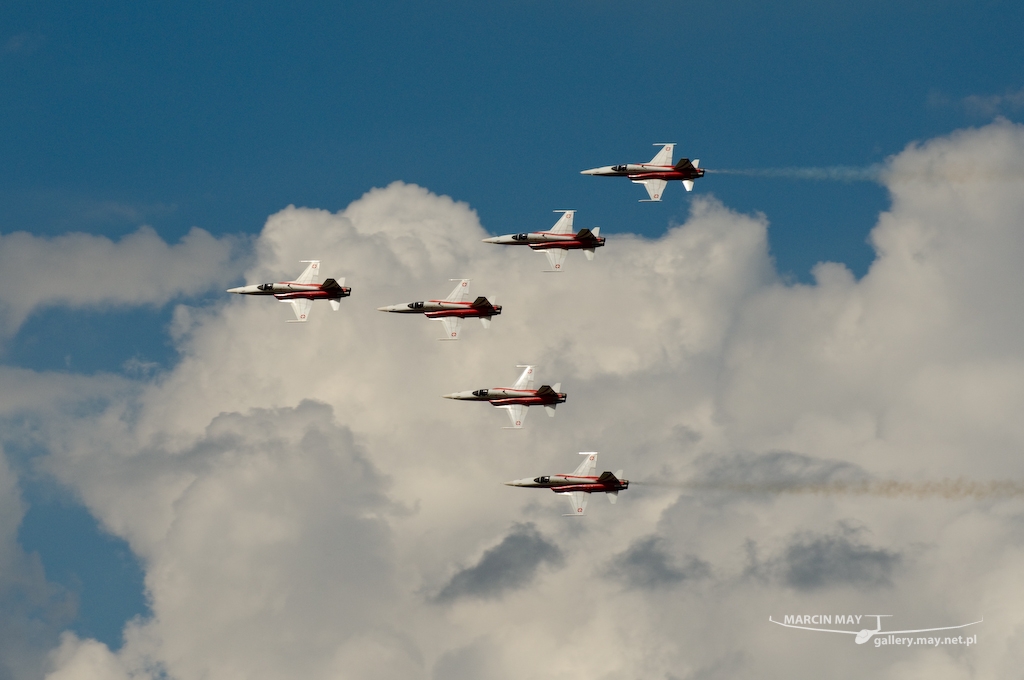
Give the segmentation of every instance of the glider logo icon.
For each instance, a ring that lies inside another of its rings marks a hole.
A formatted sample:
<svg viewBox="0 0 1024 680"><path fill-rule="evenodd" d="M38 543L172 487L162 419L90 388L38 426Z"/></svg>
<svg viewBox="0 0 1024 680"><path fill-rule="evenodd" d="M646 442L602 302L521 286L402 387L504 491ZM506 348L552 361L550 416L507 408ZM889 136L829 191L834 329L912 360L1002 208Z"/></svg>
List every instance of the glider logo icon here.
<svg viewBox="0 0 1024 680"><path fill-rule="evenodd" d="M860 646L875 637L875 647L890 645L919 646L937 646L941 644L952 645L969 645L977 644L977 635L965 637L961 636L899 637L908 634L961 629L981 623L983 619L966 624L920 629L883 631L881 619L890 617L893 615L809 614L801 615L785 615L782 621L775 620L769 615L770 622L783 627L819 632L849 634L855 635L854 642ZM863 628L859 630L846 630L817 627L823 625L860 625L862 618L875 619L875 629Z"/></svg>

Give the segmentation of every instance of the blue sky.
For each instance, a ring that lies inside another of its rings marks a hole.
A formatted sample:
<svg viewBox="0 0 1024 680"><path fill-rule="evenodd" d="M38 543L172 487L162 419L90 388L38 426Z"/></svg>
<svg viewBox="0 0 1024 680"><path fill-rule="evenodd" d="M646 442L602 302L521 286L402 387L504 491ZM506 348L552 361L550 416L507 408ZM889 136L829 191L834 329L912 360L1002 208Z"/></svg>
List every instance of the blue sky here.
<svg viewBox="0 0 1024 680"><path fill-rule="evenodd" d="M588 166L649 160L658 141L675 141L677 154L698 157L707 168L868 166L913 143L1000 116L1021 121L1024 80L1024 5L1018 2L931 1L834 3L807 2L584 2L198 3L4 3L0 43L0 232L26 231L43 236L82 231L117 238L147 224L172 243L195 225L214 234L258 234L268 216L290 204L339 211L368 190L400 179L470 204L491 233L546 228L555 221L552 209L578 208L577 224L654 237L686 219L694 197L712 194L735 211L767 214L770 250L781 273L804 283L819 260L840 261L862 277L874 255L865 238L888 203L887 189L875 183L707 175L690 195L673 183L661 204L637 203L645 192L627 182L579 175ZM83 594L74 629L116 646L122 620L141 611L139 566L125 562L126 544L99 532L85 511L52 490L27 486L22 492L30 507L19 538L25 550L38 552L51 579ZM53 308L35 312L0 352L4 364L37 370L120 372L130 358L170 367L178 357L166 334L171 312L167 305L144 309L73 310ZM118 589L107 577L118 570L125 575Z"/></svg>

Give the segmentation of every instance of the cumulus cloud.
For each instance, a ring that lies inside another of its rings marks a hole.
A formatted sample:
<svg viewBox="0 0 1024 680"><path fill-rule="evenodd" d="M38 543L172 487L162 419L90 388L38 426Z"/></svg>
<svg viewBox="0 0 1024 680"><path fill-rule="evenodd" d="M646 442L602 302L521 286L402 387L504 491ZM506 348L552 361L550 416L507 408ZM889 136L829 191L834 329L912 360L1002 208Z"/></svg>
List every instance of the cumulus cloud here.
<svg viewBox="0 0 1024 680"><path fill-rule="evenodd" d="M592 504L585 519L565 520L554 494L501 486L502 480L557 471L580 450L600 450L605 463L638 479L855 480L861 477L1023 479L1024 409L1024 281L1019 273L1024 250L1024 128L1001 121L908 147L888 162L883 178L893 201L871 232L878 258L860 281L839 263L820 263L812 285L789 285L775 276L767 246L768 217L737 214L712 198L698 198L688 219L655 241L614 233L592 263L570 255L562 275L543 275L543 255L479 243L487 235L471 207L400 182L371 192L339 213L291 207L270 217L256 242L249 282L289 276L303 259L321 258L325 276L346 276L354 292L336 313L316 303L309 324L286 324L288 309L266 300L237 298L176 314L175 341L184 358L167 374L133 380L6 371L26 398L0 397L7 435L29 437L47 452L36 462L74 492L108 530L127 539L145 567L153 617L126 626L126 645L109 659L92 641L67 638L52 658L54 674L115 661L138 677L422 677L445 672L515 677L632 676L900 677L941 666L944 677L1005 676L1024 663L1014 635L1024 616L1004 603L1020 598L1020 499L711 494L668 486L634 485L614 505ZM769 613L882 611L941 624L985 616L985 652L864 655L862 647L817 645L767 623ZM489 331L470 325L458 343L439 343L431 321L376 312L376 306L431 296L452 277L473 278L473 292L498 293L505 309ZM533 416L522 431L503 430L504 414L488 406L440 399L444 392L506 383L525 361L537 363L540 380L562 383L570 398L553 419ZM752 545L772 568L750 579ZM448 590L451 606L440 607L422 594Z"/></svg>
<svg viewBox="0 0 1024 680"><path fill-rule="evenodd" d="M515 524L499 544L485 551L477 563L457 572L435 597L438 602L447 603L464 597L487 598L498 597L508 592L522 588L531 582L542 565L560 566L564 561L562 551L553 543L544 538L532 523Z"/></svg>
<svg viewBox="0 0 1024 680"><path fill-rule="evenodd" d="M163 241L152 228L144 226L116 242L101 236L75 233L54 237L40 237L24 232L0 235L0 338L14 334L30 313L40 306L95 307L103 305L161 305L175 298L199 294L228 283L237 277L243 241L233 235L217 239L202 229L194 228L176 244L170 245Z"/></svg>

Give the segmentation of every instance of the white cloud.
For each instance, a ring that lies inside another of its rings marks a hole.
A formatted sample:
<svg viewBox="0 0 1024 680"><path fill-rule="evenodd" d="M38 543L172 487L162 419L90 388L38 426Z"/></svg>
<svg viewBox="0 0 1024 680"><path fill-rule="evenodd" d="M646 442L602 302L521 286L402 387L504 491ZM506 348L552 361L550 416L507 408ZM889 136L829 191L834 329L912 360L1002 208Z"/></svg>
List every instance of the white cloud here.
<svg viewBox="0 0 1024 680"><path fill-rule="evenodd" d="M176 244L168 245L149 227L145 226L115 242L103 236L75 233L49 238L22 232L0 235L0 338L12 336L33 310L43 306L90 307L149 304L161 305L178 297L199 294L233 281L241 264L234 262L241 243L239 237L227 236L219 239L195 227Z"/></svg>
<svg viewBox="0 0 1024 680"><path fill-rule="evenodd" d="M1016 90L1008 89L1004 94L994 95L971 95L963 99L963 105L969 114L981 117L992 117L1009 113L1013 113L1024 110L1024 88Z"/></svg>
<svg viewBox="0 0 1024 680"><path fill-rule="evenodd" d="M767 251L767 219L736 214L712 199L697 200L688 222L655 241L614 234L592 263L571 253L562 275L543 274L543 255L479 243L485 233L469 207L403 183L373 191L338 214L291 207L271 217L256 244L257 261L246 280L259 282L297 273L300 259L321 258L324 276L346 276L354 291L337 314L318 304L308 325L285 324L289 310L268 300L228 298L216 309L178 311L175 332L185 357L173 371L135 388L108 386L109 403L85 417L45 418L38 435L51 447L45 465L143 559L154 618L131 625L117 662L135 674L161 667L172 677L632 677L712 678L751 675L806 677L1000 676L1023 661L1012 634L1019 626L1020 498L977 501L701 492L635 483L613 507L594 497L585 520L562 519L564 500L549 492L502 487L501 480L573 469L576 450L600 450L603 469L623 468L632 480L682 481L720 456L720 472L822 476L1022 478L1024 282L1021 278L1024 128L1003 121L910 147L891 160L885 178L894 200L871 234L879 257L859 282L840 264L819 264L814 285L785 285L775 277ZM767 623L768 615L805 612L891 613L903 628L951 625L985 617L979 648L883 653L855 646L848 638L785 630ZM489 332L470 324L459 343L440 343L432 321L375 312L377 306L447 294L450 277L473 277L473 292L497 293L505 309ZM537 362L540 381L561 383L570 396L553 421L534 411L523 432L504 431L505 415L485 405L442 400L440 393L508 382L523 361ZM560 567L536 569L484 597L433 598L504 545L515 522L526 523L561 555ZM84 641L66 640L53 671L67 674L110 661Z"/></svg>

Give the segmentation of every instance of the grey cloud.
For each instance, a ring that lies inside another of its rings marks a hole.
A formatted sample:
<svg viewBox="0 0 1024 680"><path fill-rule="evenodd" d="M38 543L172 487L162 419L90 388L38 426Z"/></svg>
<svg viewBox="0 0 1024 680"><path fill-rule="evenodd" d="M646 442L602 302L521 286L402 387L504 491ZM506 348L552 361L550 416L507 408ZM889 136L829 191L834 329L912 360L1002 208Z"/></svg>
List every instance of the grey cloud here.
<svg viewBox="0 0 1024 680"><path fill-rule="evenodd" d="M463 647L445 652L435 663L432 676L437 680L498 680L509 676L501 669L500 656L500 648L483 639Z"/></svg>
<svg viewBox="0 0 1024 680"><path fill-rule="evenodd" d="M780 554L763 564L756 564L756 546L747 545L753 565L748 571L749 575L775 577L791 588L802 591L812 591L837 586L881 587L891 585L893 574L904 560L899 552L869 546L858 538L863 531L841 523L835 531L828 533L800 533L793 536Z"/></svg>
<svg viewBox="0 0 1024 680"><path fill-rule="evenodd" d="M636 540L629 548L613 557L603 571L604 576L622 583L627 587L633 589L652 589L664 587L670 587L687 580L701 579L710 575L710 566L705 562L693 556L688 557L682 565L677 566L673 558L665 549L663 538L653 535Z"/></svg>
<svg viewBox="0 0 1024 680"><path fill-rule="evenodd" d="M697 462L698 473L693 484L750 486L755 488L772 486L781 489L792 487L840 482L854 482L867 480L870 476L857 465L842 461L824 459L787 451L773 451L764 454L748 453L737 453L730 455L704 455Z"/></svg>
<svg viewBox="0 0 1024 680"><path fill-rule="evenodd" d="M485 552L478 563L455 574L435 598L439 602L449 602L466 597L486 598L497 597L509 591L523 587L531 581L542 564L560 566L564 560L563 554L559 547L540 534L533 523L516 523L501 543Z"/></svg>

